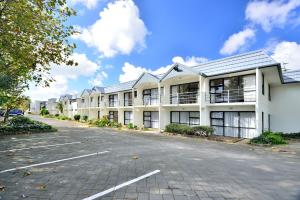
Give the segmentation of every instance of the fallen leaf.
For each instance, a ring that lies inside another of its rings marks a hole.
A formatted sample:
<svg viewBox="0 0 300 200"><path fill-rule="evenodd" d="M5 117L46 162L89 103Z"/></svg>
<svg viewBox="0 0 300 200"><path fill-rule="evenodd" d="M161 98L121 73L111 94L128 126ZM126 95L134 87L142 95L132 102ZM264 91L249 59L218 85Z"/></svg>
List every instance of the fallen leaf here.
<svg viewBox="0 0 300 200"><path fill-rule="evenodd" d="M42 184L38 186L39 191L40 190L44 190L46 187L46 185L44 184Z"/></svg>
<svg viewBox="0 0 300 200"><path fill-rule="evenodd" d="M5 186L4 185L0 185L0 191L4 191L5 190Z"/></svg>
<svg viewBox="0 0 300 200"><path fill-rule="evenodd" d="M135 160L138 159L140 158L137 156L134 156L131 158Z"/></svg>
<svg viewBox="0 0 300 200"><path fill-rule="evenodd" d="M25 177L31 175L31 172L29 171L24 171L23 173L23 177Z"/></svg>

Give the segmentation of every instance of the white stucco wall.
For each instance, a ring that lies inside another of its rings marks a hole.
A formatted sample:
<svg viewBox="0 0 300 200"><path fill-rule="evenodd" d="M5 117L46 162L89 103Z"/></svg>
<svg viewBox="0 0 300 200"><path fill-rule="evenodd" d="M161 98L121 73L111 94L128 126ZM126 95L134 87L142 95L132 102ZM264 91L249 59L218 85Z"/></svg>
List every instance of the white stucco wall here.
<svg viewBox="0 0 300 200"><path fill-rule="evenodd" d="M287 133L296 132L300 132L300 83L293 84L286 84L271 88L272 101L271 102L271 131L278 131Z"/></svg>

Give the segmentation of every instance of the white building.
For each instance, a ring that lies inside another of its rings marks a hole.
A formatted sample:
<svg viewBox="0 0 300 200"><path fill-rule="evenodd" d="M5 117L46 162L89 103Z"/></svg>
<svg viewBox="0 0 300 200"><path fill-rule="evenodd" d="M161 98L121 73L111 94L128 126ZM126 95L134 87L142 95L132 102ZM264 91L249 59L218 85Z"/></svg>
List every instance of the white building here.
<svg viewBox="0 0 300 200"><path fill-rule="evenodd" d="M61 101L63 105L63 113L62 113L63 115L68 117L73 118L75 114L77 114L78 110L77 112L77 95L64 94L66 95L62 95L59 99L60 103Z"/></svg>
<svg viewBox="0 0 300 200"><path fill-rule="evenodd" d="M28 112L31 112L33 114L40 114L40 110L45 107L46 107L46 103L48 102L44 101L34 100L36 101L33 101L31 102L29 107Z"/></svg>
<svg viewBox="0 0 300 200"><path fill-rule="evenodd" d="M300 114L300 70L283 72L281 65L261 50L207 62L193 67L188 67L181 64L174 64L166 74L156 75L144 73L136 80L107 87L96 87L84 90L77 100L79 115L87 115L91 120L107 116L111 119L125 125L131 123L139 127L153 128L161 131L170 123L186 124L191 126L200 125L213 126L216 135L251 138L259 135L266 130L289 132L300 132L299 118Z"/></svg>
<svg viewBox="0 0 300 200"><path fill-rule="evenodd" d="M56 98L51 98L50 100L49 98L46 104L46 108L49 112L49 114L56 115L54 114L59 114L59 112L57 108L57 103L58 103Z"/></svg>

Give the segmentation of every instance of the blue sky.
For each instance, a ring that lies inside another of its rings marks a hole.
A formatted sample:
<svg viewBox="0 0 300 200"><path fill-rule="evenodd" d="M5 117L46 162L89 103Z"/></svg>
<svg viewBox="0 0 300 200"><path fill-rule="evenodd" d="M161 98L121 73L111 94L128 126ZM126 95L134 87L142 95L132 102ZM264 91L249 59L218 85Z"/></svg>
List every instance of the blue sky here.
<svg viewBox="0 0 300 200"><path fill-rule="evenodd" d="M34 99L45 99L58 96L65 93L79 93L85 88L90 88L94 85L105 86L134 79L145 70L156 74L165 72L173 62L180 62L189 66L215 59L257 49L264 49L279 62L287 62L286 67L292 69L300 68L300 0L281 1L240 1L232 0L222 1L212 0L208 1L192 0L184 1L162 0L119 0L115 1L101 0L69 0L68 4L79 12L77 16L70 19L69 23L75 26L82 33L73 37L73 41L78 45L73 57L79 63L79 67L70 69L63 66L54 66L52 70L53 77L58 80L50 88L32 87L28 94Z"/></svg>

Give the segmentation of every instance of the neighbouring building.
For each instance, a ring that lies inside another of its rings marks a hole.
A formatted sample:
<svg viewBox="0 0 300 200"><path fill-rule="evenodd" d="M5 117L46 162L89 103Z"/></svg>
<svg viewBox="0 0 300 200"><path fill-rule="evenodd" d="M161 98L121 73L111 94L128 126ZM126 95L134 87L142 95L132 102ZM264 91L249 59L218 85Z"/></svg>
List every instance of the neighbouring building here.
<svg viewBox="0 0 300 200"><path fill-rule="evenodd" d="M33 114L39 114L41 109L43 108L47 108L46 107L47 102L45 101L40 101L36 100L32 102L31 102L29 107L28 112L31 112Z"/></svg>
<svg viewBox="0 0 300 200"><path fill-rule="evenodd" d="M77 114L78 110L77 112L77 95L65 94L66 95L62 95L59 99L60 103L61 101L63 105L63 112L62 114L71 118L73 118L75 114Z"/></svg>
<svg viewBox="0 0 300 200"><path fill-rule="evenodd" d="M112 121L116 121L125 125L132 123L138 127L153 128L159 130L163 130L165 126L171 123L185 124L191 126L201 125L212 126L215 130L214 134L218 135L247 138L253 138L267 130L287 132L300 132L299 118L300 114L300 70L284 71L279 63L274 60L263 51L256 51L202 63L193 67L189 67L176 63L164 74L156 75L145 72L136 80L107 87L96 87L84 90L77 99L77 111L81 116L86 115L90 119L98 119L106 116Z"/></svg>
<svg viewBox="0 0 300 200"><path fill-rule="evenodd" d="M49 112L49 114L56 115L54 114L59 114L59 112L57 108L57 104L58 102L56 98L51 98L50 100L49 98L46 104L46 108Z"/></svg>

